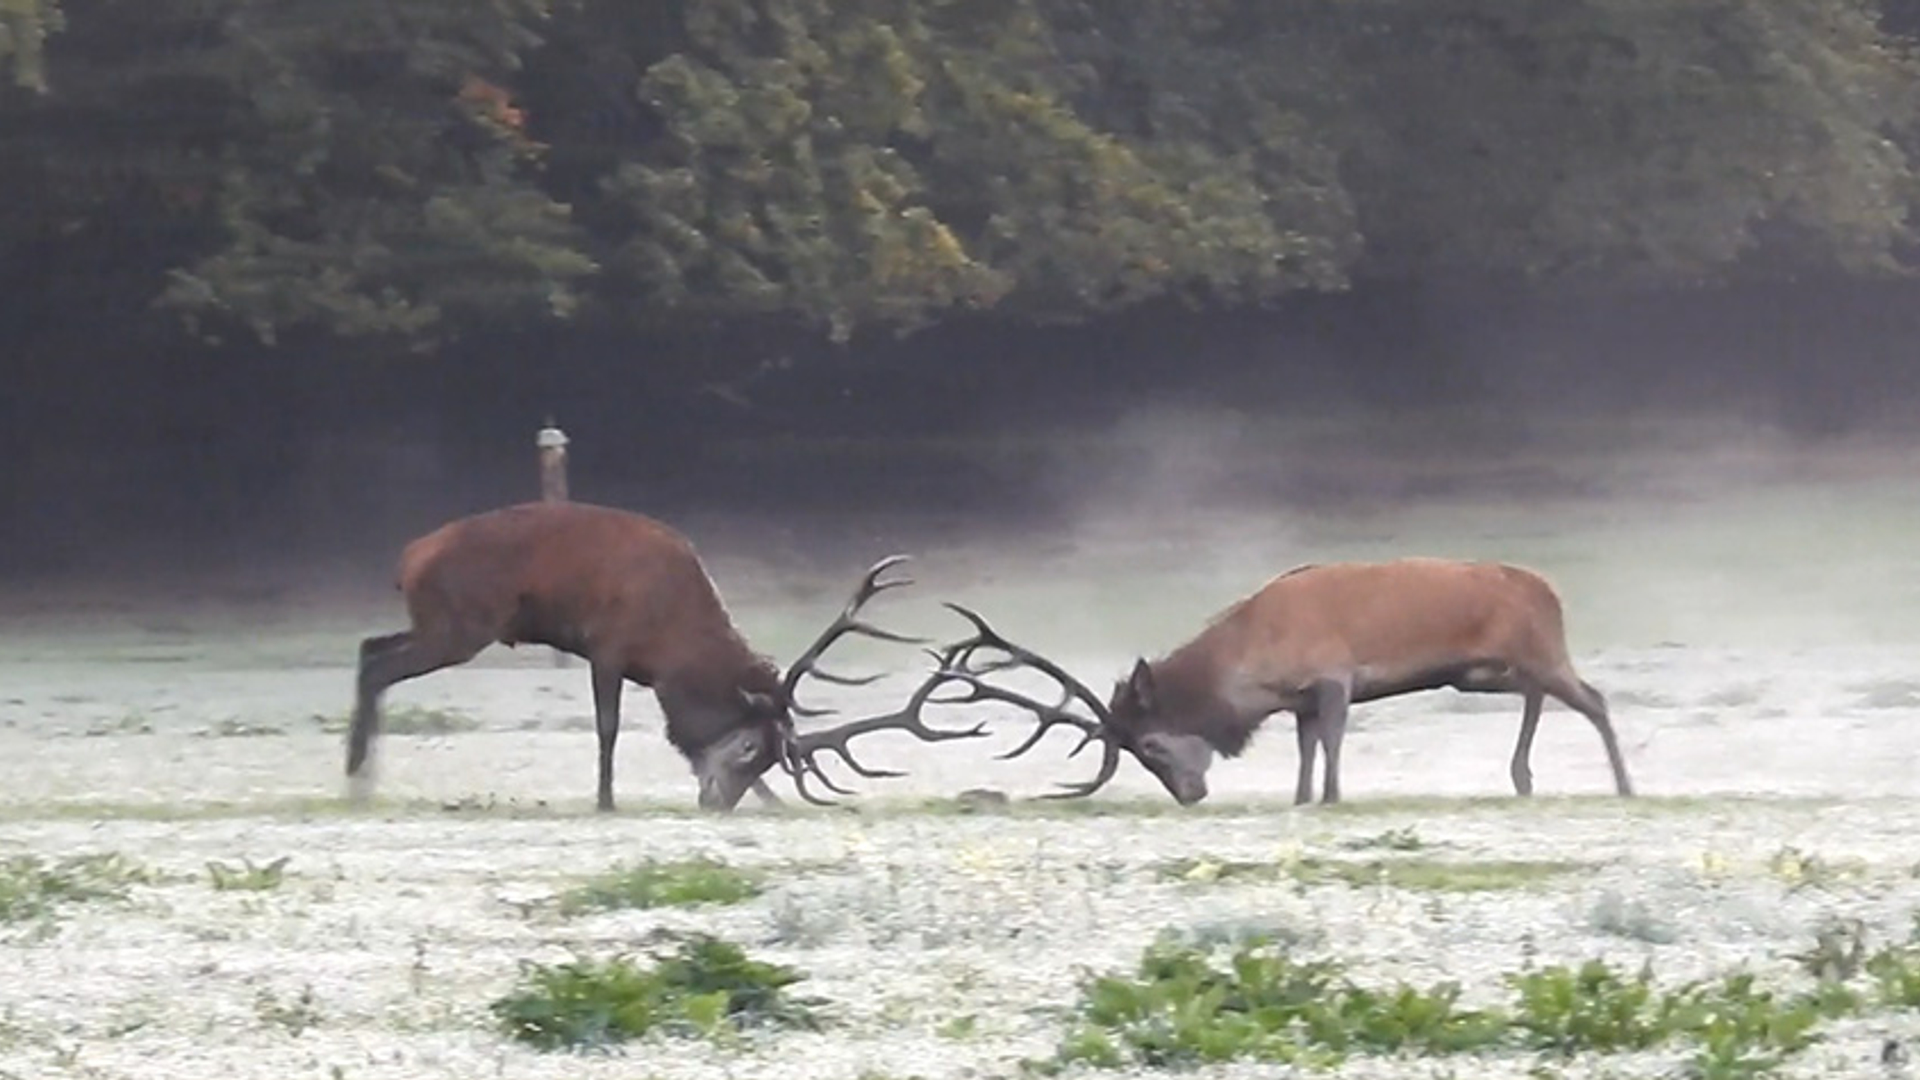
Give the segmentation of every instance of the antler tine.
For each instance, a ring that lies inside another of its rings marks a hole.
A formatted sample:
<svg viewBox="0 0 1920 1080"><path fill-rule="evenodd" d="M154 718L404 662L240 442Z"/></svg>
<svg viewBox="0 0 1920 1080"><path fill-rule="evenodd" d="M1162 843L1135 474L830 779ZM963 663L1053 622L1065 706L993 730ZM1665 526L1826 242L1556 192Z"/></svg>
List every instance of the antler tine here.
<svg viewBox="0 0 1920 1080"><path fill-rule="evenodd" d="M957 652L956 658L963 664L982 648L990 648L1006 653L1010 659L983 670L974 670L973 674L984 674L994 671L1023 666L1039 671L1053 679L1073 698L1086 705L1095 715L1102 726L1111 720L1105 703L1088 687L1051 660L1000 635L981 615L958 603L943 601L944 605L972 623L976 629L975 637L951 644L949 648Z"/></svg>
<svg viewBox="0 0 1920 1080"><path fill-rule="evenodd" d="M793 714L804 717L817 717L831 714L834 710L809 708L797 703L795 692L801 679L810 674L823 681L844 686L868 685L884 677L884 673L861 677L845 676L822 670L817 662L829 648L846 635L855 634L879 640L905 644L926 644L928 639L901 634L880 628L860 618L859 614L864 605L884 591L913 584L913 579L903 576L883 580L880 575L911 558L905 554L895 554L879 560L865 572L840 613L788 669L782 681L783 696Z"/></svg>
<svg viewBox="0 0 1920 1080"><path fill-rule="evenodd" d="M833 800L814 795L807 785L807 777L811 771L828 789L844 795L851 795L851 791L839 787L824 773L793 754L791 741L787 752L779 759L783 769L793 778L796 789L805 801L818 806L837 806Z"/></svg>
<svg viewBox="0 0 1920 1080"><path fill-rule="evenodd" d="M963 730L946 730L929 727L921 715L926 705L946 703L931 696L937 689L956 677L943 667L930 675L914 692L905 706L893 712L849 722L824 731L810 732L794 736L788 752L796 770L812 772L836 792L851 794L828 782L816 756L823 751L832 751L855 773L866 778L896 778L907 775L901 772L864 766L851 752L847 744L855 737L881 730L903 730L926 742L943 742L985 736L986 724L982 722Z"/></svg>
<svg viewBox="0 0 1920 1080"><path fill-rule="evenodd" d="M1074 698L1067 692L1058 703L1050 706L1032 697L985 683L977 674L952 669L948 674L951 679L967 683L969 690L965 697L937 699L939 703L961 704L992 701L1014 705L1034 713L1039 722L1034 731L1015 749L995 756L997 760L1010 760L1031 750L1054 727L1064 725L1076 727L1084 734L1080 748L1101 737L1099 724L1067 712L1065 708ZM1078 749L1068 756L1079 753Z"/></svg>
<svg viewBox="0 0 1920 1080"><path fill-rule="evenodd" d="M1043 799L1061 799L1085 797L1092 794L1111 780L1116 773L1119 764L1120 746L1115 740L1108 739L1104 742L1102 765L1092 780L1078 783L1064 783L1060 785L1064 790L1039 796ZM1080 748L1072 753L1076 754L1087 745L1083 742Z"/></svg>
<svg viewBox="0 0 1920 1080"><path fill-rule="evenodd" d="M950 658L959 666L947 673L950 678L966 682L972 689L967 700L999 700L1034 711L1040 723L1021 745L999 757L1004 761L1032 749L1050 728L1064 724L1079 727L1084 737L1068 756L1075 757L1095 740L1104 743L1101 766L1092 780L1060 785L1067 790L1039 796L1048 799L1084 797L1104 786L1117 772L1121 747L1110 728L1111 716L1103 702L1088 687L1052 661L1003 637L980 614L954 602L944 604L975 626L975 635L949 646ZM978 677L987 673L1025 666L1050 677L1061 686L1065 695L1059 705L1048 707L1031 698L984 684ZM968 668L975 654L984 648L1004 652L1010 659L981 668ZM1095 714L1097 721L1089 721L1066 712L1064 707L1077 699Z"/></svg>

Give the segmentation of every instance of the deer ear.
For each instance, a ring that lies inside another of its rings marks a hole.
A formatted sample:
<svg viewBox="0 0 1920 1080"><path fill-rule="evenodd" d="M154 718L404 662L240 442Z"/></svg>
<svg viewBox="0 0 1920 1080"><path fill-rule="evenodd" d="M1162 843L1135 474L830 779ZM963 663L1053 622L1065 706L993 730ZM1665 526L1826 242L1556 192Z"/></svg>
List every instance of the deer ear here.
<svg viewBox="0 0 1920 1080"><path fill-rule="evenodd" d="M782 711L776 699L773 695L742 689L740 693L742 706L748 715L757 716L779 715Z"/></svg>
<svg viewBox="0 0 1920 1080"><path fill-rule="evenodd" d="M1152 669L1144 659L1137 659L1128 679L1128 687L1144 712L1153 712L1156 707L1156 694Z"/></svg>

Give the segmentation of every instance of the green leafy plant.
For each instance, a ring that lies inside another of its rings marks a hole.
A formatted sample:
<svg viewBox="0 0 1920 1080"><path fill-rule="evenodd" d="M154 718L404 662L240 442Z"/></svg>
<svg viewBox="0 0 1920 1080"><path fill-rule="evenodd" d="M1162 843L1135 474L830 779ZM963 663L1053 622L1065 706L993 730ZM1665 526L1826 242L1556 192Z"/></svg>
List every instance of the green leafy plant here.
<svg viewBox="0 0 1920 1080"><path fill-rule="evenodd" d="M1508 981L1518 997L1512 1024L1523 1043L1531 1048L1567 1055L1586 1050L1613 1052L1647 1049L1671 1034L1671 1003L1655 991L1650 965L1631 978L1624 977L1605 963L1594 959L1574 968L1556 965L1509 975Z"/></svg>
<svg viewBox="0 0 1920 1080"><path fill-rule="evenodd" d="M1042 1073L1077 1064L1100 1068L1182 1068L1237 1059L1316 1066L1334 1066L1350 1055L1410 1053L1428 1057L1497 1049L1530 1050L1544 1054L1540 1069L1551 1075L1547 1062L1584 1053L1626 1053L1680 1044L1689 1049L1689 1075L1705 1080L1733 1080L1770 1075L1792 1056L1815 1044L1822 1020L1859 1014L1866 999L1840 979L1823 979L1811 990L1788 993L1762 987L1745 971L1662 990L1648 965L1629 975L1600 960L1520 970L1505 977L1512 998L1505 1008L1466 1008L1458 985L1369 987L1354 983L1333 961L1297 961L1269 940L1206 944L1164 935L1146 950L1135 973L1084 978L1077 1021L1048 1060L1027 1064ZM1873 974L1884 1004L1897 1005L1920 993L1920 943L1883 948L1851 970Z"/></svg>
<svg viewBox="0 0 1920 1080"><path fill-rule="evenodd" d="M570 916L596 911L740 903L759 895L764 890L763 876L708 857L676 861L648 861L613 869L593 877L560 895L556 904L561 914Z"/></svg>
<svg viewBox="0 0 1920 1080"><path fill-rule="evenodd" d="M1890 945L1874 952L1862 964L1864 971L1874 980L1877 1002L1884 1007L1907 1009L1920 1009L1920 941Z"/></svg>
<svg viewBox="0 0 1920 1080"><path fill-rule="evenodd" d="M1280 1063L1333 1065L1351 1051L1448 1053L1493 1046L1503 1035L1499 1016L1459 1007L1459 987L1448 984L1425 990L1403 985L1384 991L1366 990L1347 981L1333 962L1298 962L1268 940L1248 941L1231 951L1222 967L1213 966L1210 951L1164 938L1147 950L1134 977L1100 976L1085 981L1080 1024L1062 1043L1054 1064L1081 1062L1100 1067L1182 1067L1241 1058Z"/></svg>
<svg viewBox="0 0 1920 1080"><path fill-rule="evenodd" d="M791 997L785 990L806 977L795 969L750 959L738 946L715 937L663 935L674 947L645 968L625 955L599 960L582 958L558 964L523 963L519 988L489 1006L499 1026L512 1038L546 1050L600 1046L657 1032L684 1037L725 1038L750 1029L768 1027L813 1029L819 1025L818 1001Z"/></svg>

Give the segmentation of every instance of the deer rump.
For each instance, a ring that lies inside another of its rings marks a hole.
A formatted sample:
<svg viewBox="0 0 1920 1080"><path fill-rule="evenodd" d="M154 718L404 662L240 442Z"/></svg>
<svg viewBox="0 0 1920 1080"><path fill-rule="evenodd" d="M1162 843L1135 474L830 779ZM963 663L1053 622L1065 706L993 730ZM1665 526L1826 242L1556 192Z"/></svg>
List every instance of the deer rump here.
<svg viewBox="0 0 1920 1080"><path fill-rule="evenodd" d="M1528 569L1497 563L1411 557L1388 562L1305 565L1281 575L1219 614L1194 638L1157 660L1139 659L1104 701L1060 666L998 634L979 614L950 604L976 626L950 676L968 682L976 699L1011 703L1032 712L1040 723L1025 741L1002 758L1025 754L1054 726L1076 726L1084 735L1074 754L1095 742L1103 744L1103 762L1093 782L1069 785L1061 797L1086 796L1112 779L1122 750L1129 752L1184 804L1206 796L1205 773L1215 755L1237 756L1270 714L1294 711L1301 757L1295 802L1310 801L1314 751L1326 753L1323 797L1338 802L1340 753L1350 705L1445 686L1469 692L1521 694L1522 725L1509 772L1517 794L1531 795L1530 751L1544 698L1553 697L1588 718L1602 738L1619 795L1633 793L1603 695L1576 674L1566 648L1561 605L1548 581ZM988 682L986 675L1014 669L1034 670L1054 681L1062 696L1051 704Z"/></svg>
<svg viewBox="0 0 1920 1080"><path fill-rule="evenodd" d="M665 717L667 739L694 767L703 808L730 811L749 788L771 804L779 801L759 777L777 763L791 775L802 797L821 804L805 785L808 776L845 795L820 769L817 753L831 751L862 777L901 776L861 765L846 748L850 737L893 728L931 742L982 736L985 730L938 731L925 726L920 714L941 679L930 679L900 711L817 732L796 734L793 717L826 715L795 702L796 687L806 675L842 685L865 685L883 676L850 678L819 670L817 660L831 645L850 634L910 644L921 640L880 629L858 618L860 609L877 594L912 582L880 576L907 556L885 558L867 570L843 611L785 673L748 647L689 540L658 520L627 511L575 502L541 502L505 507L452 521L406 545L396 581L410 615L410 629L362 641L345 770L363 797L382 693L394 684L467 662L490 644L540 644L578 656L589 663L599 749L597 808L613 810L612 775L624 683L652 688Z"/></svg>

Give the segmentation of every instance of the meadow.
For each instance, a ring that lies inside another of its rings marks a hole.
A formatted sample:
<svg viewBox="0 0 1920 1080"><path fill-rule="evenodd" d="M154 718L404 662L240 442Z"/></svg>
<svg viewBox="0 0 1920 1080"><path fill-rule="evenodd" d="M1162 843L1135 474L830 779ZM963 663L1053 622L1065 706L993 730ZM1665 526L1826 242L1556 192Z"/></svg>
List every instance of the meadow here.
<svg viewBox="0 0 1920 1080"><path fill-rule="evenodd" d="M383 563L341 580L261 565L195 581L47 581L10 589L0 640L0 1077L787 1077L825 1080L1151 1074L1537 1077L1876 1075L1920 1033L1920 788L1920 481L1903 449L1841 439L1813 448L1724 433L1569 462L1535 449L1363 460L1237 454L1214 434L1194 444L1160 443L1162 470L1131 490L1112 481L1041 530L894 513L819 527L712 515L687 522L748 639L783 662L805 645L873 558L910 548L918 586L873 606L886 625L940 637L964 632L934 601L960 599L1102 688L1137 655L1174 646L1223 605L1294 563L1417 552L1509 559L1542 569L1562 591L1577 666L1608 695L1641 798L1614 799L1597 738L1575 714L1550 705L1533 757L1538 798L1511 799L1506 775L1519 702L1438 692L1359 707L1347 744L1343 806L1291 808L1292 722L1276 717L1245 757L1216 766L1209 801L1182 811L1134 764L1093 800L1037 804L1028 798L1092 769L1063 732L1013 763L992 760L1027 730L1021 718L985 709L992 738L930 747L890 733L861 746L862 758L910 775L864 782L841 808L744 806L728 819L696 814L692 776L664 742L651 696L629 692L611 816L593 813L591 712L584 666L505 649L391 692L373 803L344 799L341 738L357 637L401 625ZM861 644L834 668L895 673L867 689L812 688L847 716L893 708L925 662L909 649ZM1243 494L1262 470L1312 477L1350 496L1313 504Z"/></svg>

